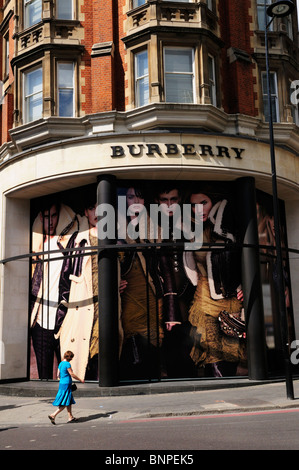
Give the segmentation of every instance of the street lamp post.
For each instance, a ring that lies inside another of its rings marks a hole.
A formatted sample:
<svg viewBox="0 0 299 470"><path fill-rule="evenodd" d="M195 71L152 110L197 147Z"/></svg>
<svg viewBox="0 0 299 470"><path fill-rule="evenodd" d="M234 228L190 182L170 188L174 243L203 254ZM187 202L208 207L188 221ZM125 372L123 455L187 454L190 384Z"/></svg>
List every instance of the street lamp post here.
<svg viewBox="0 0 299 470"><path fill-rule="evenodd" d="M273 123L270 76L269 65L268 33L268 29L275 17L284 17L289 15L293 11L295 6L292 0L281 0L272 4L267 7L266 0L265 1L265 38L266 60L267 85L269 117L269 134L271 159L272 181L273 203L274 225L275 233L276 255L276 263L278 287L279 291L279 308L281 327L282 343L284 358L286 384L287 398L294 399L294 394L290 359L288 339L288 326L284 284L283 263L281 243L279 206L278 199L275 155L274 140ZM273 17L268 24L268 16Z"/></svg>

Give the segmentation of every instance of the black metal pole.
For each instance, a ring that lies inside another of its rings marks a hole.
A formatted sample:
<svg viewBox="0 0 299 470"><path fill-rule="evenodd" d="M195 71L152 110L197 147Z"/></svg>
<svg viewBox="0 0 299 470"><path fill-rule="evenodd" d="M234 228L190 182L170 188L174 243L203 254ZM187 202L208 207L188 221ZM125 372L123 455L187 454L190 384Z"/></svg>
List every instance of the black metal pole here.
<svg viewBox="0 0 299 470"><path fill-rule="evenodd" d="M274 18L267 24L267 14L266 1L265 4L265 39L266 61L268 103L269 113L269 127L270 149L271 160L272 182L273 204L274 225L275 233L276 255L276 264L278 287L279 305L279 309L281 329L282 344L284 361L287 398L294 399L294 394L290 358L288 332L287 309L286 311L285 293L283 269L283 263L281 243L279 205L278 198L275 153L274 140L272 107L271 92L271 86L269 66L268 35L268 29Z"/></svg>
<svg viewBox="0 0 299 470"><path fill-rule="evenodd" d="M118 336L118 280L117 257L116 249L105 250L105 246L115 244L116 242L116 233L110 237L109 233L105 238L100 234L98 229L98 245L103 248L99 250L98 261L98 279L99 321L99 386L105 386L109 387L118 385L118 370L119 362L118 351L119 347ZM116 190L115 177L108 175L103 175L98 178L97 197L97 210L102 205L110 206L111 210L110 215L114 219L109 221L116 232ZM107 217L106 213L102 216Z"/></svg>
<svg viewBox="0 0 299 470"><path fill-rule="evenodd" d="M242 286L244 294L244 305L247 335L246 340L248 364L248 375L250 380L267 380L267 369L266 346L264 318L262 289L261 284L258 234L257 221L255 181L253 177L243 177L236 180L236 193L238 220L238 230L240 238L240 242L247 246L243 246L241 260L242 268Z"/></svg>

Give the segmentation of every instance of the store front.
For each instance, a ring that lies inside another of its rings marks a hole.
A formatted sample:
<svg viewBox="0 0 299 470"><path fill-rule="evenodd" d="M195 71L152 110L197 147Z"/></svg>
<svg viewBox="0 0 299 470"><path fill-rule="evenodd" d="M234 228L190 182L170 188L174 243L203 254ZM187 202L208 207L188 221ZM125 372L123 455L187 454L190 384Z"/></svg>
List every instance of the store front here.
<svg viewBox="0 0 299 470"><path fill-rule="evenodd" d="M150 131L141 133L106 134L67 140L23 151L1 166L2 221L1 306L2 333L1 380L38 379L52 380L59 357L67 350L74 351L73 369L81 377L108 386L131 382L242 376L258 380L281 373L281 341L275 270L275 245L273 235L269 144L254 139L187 131L183 132ZM286 301L290 342L296 338L296 308L299 298L294 286L298 280L295 260L290 259L288 248L297 248L295 241L299 231L297 202L296 155L281 147L277 147ZM236 320L230 325L232 314Z"/></svg>

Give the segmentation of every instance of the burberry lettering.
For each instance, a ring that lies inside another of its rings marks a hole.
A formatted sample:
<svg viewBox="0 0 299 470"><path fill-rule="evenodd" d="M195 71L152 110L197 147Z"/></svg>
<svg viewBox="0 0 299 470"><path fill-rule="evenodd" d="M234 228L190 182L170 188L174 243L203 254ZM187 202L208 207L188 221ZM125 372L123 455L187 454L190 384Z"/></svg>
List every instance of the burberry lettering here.
<svg viewBox="0 0 299 470"><path fill-rule="evenodd" d="M172 143L170 144L133 144L124 146L122 145L111 146L111 157L116 158L121 158L129 155L136 158L145 156L152 157L159 157L168 156L181 158L181 156L188 157L209 157L242 159L245 149L234 147L229 147L217 145L214 146L205 144L196 145L191 143L189 144L176 144Z"/></svg>

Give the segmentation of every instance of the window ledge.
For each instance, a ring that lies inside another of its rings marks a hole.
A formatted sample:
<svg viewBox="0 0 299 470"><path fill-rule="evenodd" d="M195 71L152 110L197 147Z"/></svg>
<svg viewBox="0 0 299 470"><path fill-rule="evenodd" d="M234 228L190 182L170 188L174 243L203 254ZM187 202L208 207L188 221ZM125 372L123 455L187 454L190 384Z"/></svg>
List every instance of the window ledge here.
<svg viewBox="0 0 299 470"><path fill-rule="evenodd" d="M136 108L128 113L127 119L128 129L131 130L140 130L163 126L199 127L220 132L224 132L227 122L227 115L219 109L211 105L186 104L168 103L154 103L140 108Z"/></svg>

